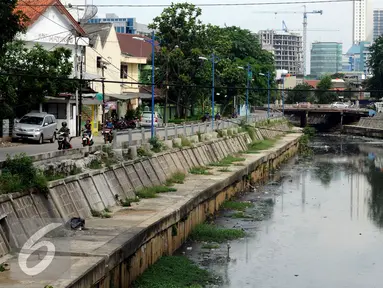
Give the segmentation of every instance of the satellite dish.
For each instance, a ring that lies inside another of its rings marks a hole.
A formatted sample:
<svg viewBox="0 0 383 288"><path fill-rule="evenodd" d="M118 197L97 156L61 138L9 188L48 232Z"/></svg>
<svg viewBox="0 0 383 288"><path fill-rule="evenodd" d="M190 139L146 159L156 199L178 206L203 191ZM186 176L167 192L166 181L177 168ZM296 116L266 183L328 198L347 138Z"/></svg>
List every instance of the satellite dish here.
<svg viewBox="0 0 383 288"><path fill-rule="evenodd" d="M95 16L97 15L98 10L97 6L93 5L89 5L85 7L85 11L82 17L79 22L81 23L79 24L84 24L86 23Z"/></svg>

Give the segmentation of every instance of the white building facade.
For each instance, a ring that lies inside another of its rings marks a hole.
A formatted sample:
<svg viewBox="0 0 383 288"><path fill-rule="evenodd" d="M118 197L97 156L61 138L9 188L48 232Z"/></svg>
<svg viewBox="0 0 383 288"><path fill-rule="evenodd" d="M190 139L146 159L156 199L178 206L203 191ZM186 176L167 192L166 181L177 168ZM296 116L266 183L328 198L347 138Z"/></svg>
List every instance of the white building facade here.
<svg viewBox="0 0 383 288"><path fill-rule="evenodd" d="M373 15L372 0L360 0L353 2L353 44L356 44L360 42L365 41L371 42L373 39Z"/></svg>
<svg viewBox="0 0 383 288"><path fill-rule="evenodd" d="M85 32L77 22L65 8L59 0L53 0L47 5L36 6L36 8L23 11L24 6L20 6L20 9L27 15L30 20L27 29L26 33L18 35L18 39L25 41L26 47L31 48L37 44L41 45L44 49L52 51L56 48L61 47L71 50L72 54L71 60L74 68L70 77L71 78L78 76L78 72L75 65L81 57L85 47L89 45L89 39L84 36ZM63 121L67 121L71 134L75 134L76 129L77 109L77 102L74 95L67 95L60 97L56 97L57 95L48 96L45 103L41 105L40 110L55 115L59 126ZM38 5L40 1L36 1L32 3Z"/></svg>

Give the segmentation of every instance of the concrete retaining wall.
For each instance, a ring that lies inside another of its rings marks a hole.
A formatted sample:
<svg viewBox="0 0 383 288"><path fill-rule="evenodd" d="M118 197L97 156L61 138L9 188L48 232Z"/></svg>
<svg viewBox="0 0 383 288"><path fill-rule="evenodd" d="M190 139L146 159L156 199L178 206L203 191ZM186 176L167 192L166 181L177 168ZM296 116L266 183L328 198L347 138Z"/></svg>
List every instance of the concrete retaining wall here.
<svg viewBox="0 0 383 288"><path fill-rule="evenodd" d="M3 214L11 230L11 234L22 242L36 231L35 227L26 227L25 219L48 218L61 218L67 220L73 217L79 217L87 218L91 216L91 210L99 211L118 205L118 199L135 198L135 191L143 188L161 184L176 171L188 172L192 167L204 165L217 161L224 156L222 152L217 156L219 149L229 149L226 154L238 152L244 150L241 144L249 141L247 133L232 138L222 139L199 145L192 148L180 149L156 155L155 157L121 163L109 169L96 170L49 183L50 193L46 195L39 193L29 192L0 195L0 224ZM4 246L4 241L0 237L0 255L8 253Z"/></svg>
<svg viewBox="0 0 383 288"><path fill-rule="evenodd" d="M211 184L209 188L201 190L198 195L194 195L175 207L170 207L164 214L157 216L154 221L149 220L140 224L141 230L135 230L135 234L128 234L119 236L112 240L109 245L120 245L119 248L113 248L113 252L107 258L101 259L89 270L76 280L59 287L76 288L95 287L116 288L129 287L134 280L161 257L165 255L172 255L186 240L195 226L205 221L210 216L216 213L224 201L242 191L250 184L266 178L270 170L278 168L281 163L295 154L298 149L298 136L278 150L261 157L247 165L225 179Z"/></svg>
<svg viewBox="0 0 383 288"><path fill-rule="evenodd" d="M367 127L358 126L348 125L344 125L342 128L342 133L353 135L369 137L374 138L383 138L383 129L379 129Z"/></svg>

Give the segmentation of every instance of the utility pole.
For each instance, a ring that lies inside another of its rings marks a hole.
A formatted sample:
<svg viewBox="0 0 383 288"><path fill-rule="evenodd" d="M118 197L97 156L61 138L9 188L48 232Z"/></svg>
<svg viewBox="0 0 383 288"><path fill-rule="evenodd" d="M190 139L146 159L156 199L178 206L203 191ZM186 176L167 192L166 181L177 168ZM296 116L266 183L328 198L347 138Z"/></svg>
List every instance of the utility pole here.
<svg viewBox="0 0 383 288"><path fill-rule="evenodd" d="M101 65L102 71L102 104L102 131L104 132L106 120L105 117L105 81L104 69L105 71L106 67L102 61Z"/></svg>
<svg viewBox="0 0 383 288"><path fill-rule="evenodd" d="M79 91L78 87L76 87L75 96L76 114L76 136L80 136L80 130L78 129L79 113L79 104L78 97ZM74 60L75 78L78 78L78 39L79 39L76 35L75 37L75 55Z"/></svg>
<svg viewBox="0 0 383 288"><path fill-rule="evenodd" d="M79 98L79 102L77 111L78 111L78 128L79 134L81 130L82 118L82 89L83 71L83 56L82 56L81 55L80 62L80 81ZM83 55L83 52L82 54Z"/></svg>
<svg viewBox="0 0 383 288"><path fill-rule="evenodd" d="M168 101L169 81L169 54L167 59L166 76L166 89L165 102L164 117L164 121L166 125L168 122L168 117L167 113Z"/></svg>
<svg viewBox="0 0 383 288"><path fill-rule="evenodd" d="M216 54L212 53L212 59L211 57L212 65L212 131L214 131L214 116L215 118L214 109L214 103L215 85L215 55Z"/></svg>

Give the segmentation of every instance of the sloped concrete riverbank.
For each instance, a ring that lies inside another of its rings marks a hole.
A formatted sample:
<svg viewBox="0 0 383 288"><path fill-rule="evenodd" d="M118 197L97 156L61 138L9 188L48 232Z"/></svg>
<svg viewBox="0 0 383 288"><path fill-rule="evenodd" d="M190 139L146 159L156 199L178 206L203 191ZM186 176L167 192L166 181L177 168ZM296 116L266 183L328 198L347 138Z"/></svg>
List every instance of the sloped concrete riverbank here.
<svg viewBox="0 0 383 288"><path fill-rule="evenodd" d="M274 147L256 154L243 154L243 165L232 166L228 172L220 172L218 168L210 169L211 175L192 175L188 174L183 184L175 184L176 192L160 194L155 199L143 199L132 207L124 208L117 205L117 197L133 197L138 189L162 183L173 173L179 171L187 172L193 167L206 165L220 160L233 153L247 150L247 145L250 141L248 134L244 133L239 135L211 142L210 144L163 154L156 157L114 167L110 169L53 182L49 193L46 198L34 194L4 195L0 205L2 211L8 211L7 223L12 231L19 231L14 238L20 241L27 238L34 227L28 227L16 219L27 218L52 218L57 217L67 219L79 216L87 218L86 223L87 230L69 232L64 236L51 238L56 247L58 268L50 273L57 273L57 269L62 269L61 279L51 279L50 284L53 288L66 287L76 288L103 287L126 287L161 256L171 254L181 246L194 226L205 221L206 217L215 213L223 202L245 188L250 183L261 179L272 169L297 152L300 133L287 134L278 140ZM11 270L0 273L0 287L43 287L48 282L31 279L21 280L13 274L12 265L18 265L10 258ZM90 218L93 209L107 209L111 209L112 217L108 219ZM70 239L69 251L62 247ZM36 262L41 259L41 255L36 255ZM283 132L273 132L274 137ZM67 268L66 263L71 263Z"/></svg>

